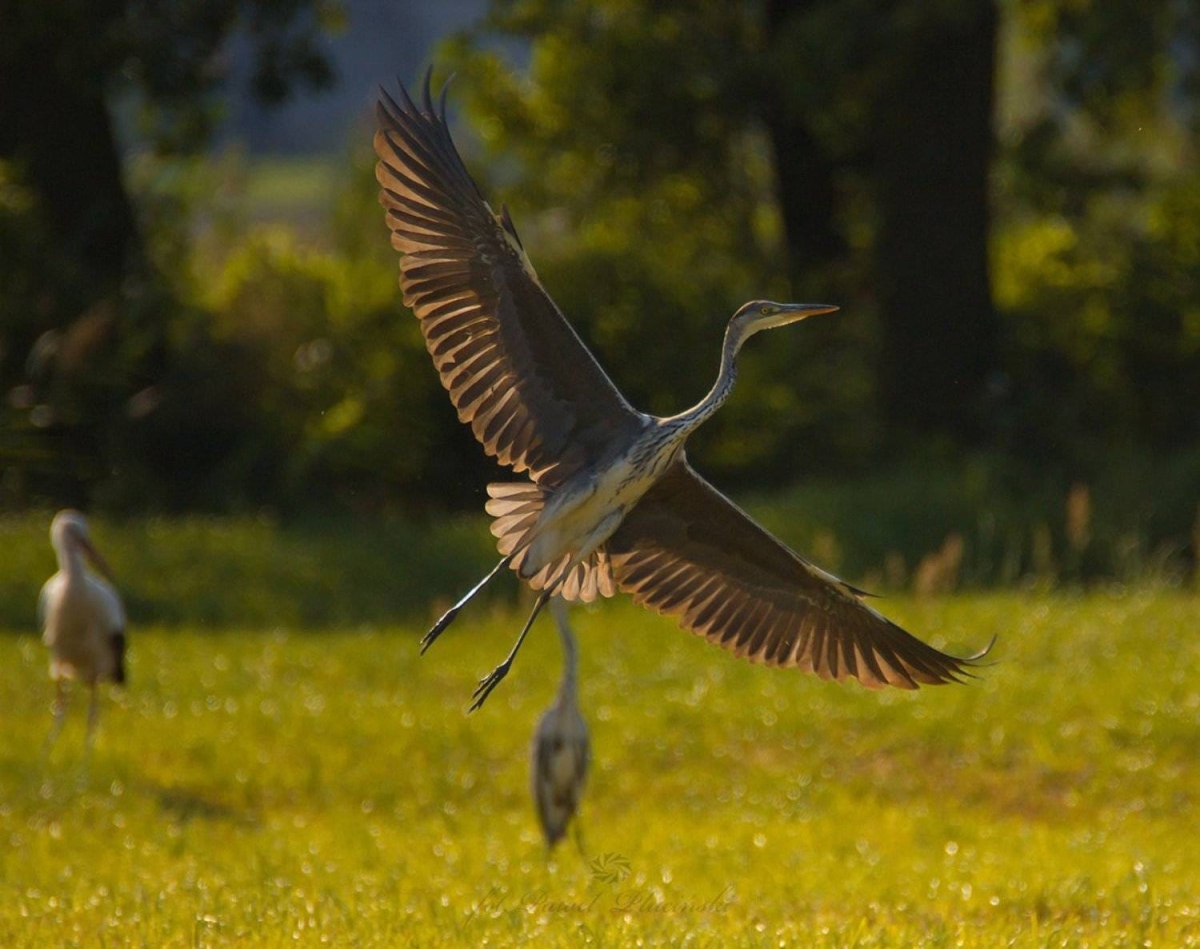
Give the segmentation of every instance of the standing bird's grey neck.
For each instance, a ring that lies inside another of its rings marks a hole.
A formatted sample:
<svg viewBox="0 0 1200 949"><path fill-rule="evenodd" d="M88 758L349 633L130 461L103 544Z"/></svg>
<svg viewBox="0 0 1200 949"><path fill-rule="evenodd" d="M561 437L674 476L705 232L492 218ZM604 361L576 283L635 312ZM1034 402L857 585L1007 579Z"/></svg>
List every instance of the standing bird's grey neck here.
<svg viewBox="0 0 1200 949"><path fill-rule="evenodd" d="M574 704L577 690L577 650L574 638L565 624L559 623L559 633L564 655L563 676L560 683L557 700L558 705Z"/></svg>

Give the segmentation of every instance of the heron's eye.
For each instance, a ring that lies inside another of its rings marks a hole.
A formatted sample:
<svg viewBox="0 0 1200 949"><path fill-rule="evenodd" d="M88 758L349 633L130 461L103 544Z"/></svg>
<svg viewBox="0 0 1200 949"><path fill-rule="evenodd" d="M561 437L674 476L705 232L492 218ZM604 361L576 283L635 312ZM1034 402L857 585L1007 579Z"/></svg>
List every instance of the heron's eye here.
<svg viewBox="0 0 1200 949"><path fill-rule="evenodd" d="M773 312L773 308L765 305L759 308L762 315L769 315Z"/></svg>

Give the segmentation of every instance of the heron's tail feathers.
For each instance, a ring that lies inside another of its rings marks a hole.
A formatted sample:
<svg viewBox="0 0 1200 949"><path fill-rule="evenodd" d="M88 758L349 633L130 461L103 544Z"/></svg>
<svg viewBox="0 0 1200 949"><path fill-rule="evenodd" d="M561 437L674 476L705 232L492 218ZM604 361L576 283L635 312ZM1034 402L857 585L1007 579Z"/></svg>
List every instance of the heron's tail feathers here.
<svg viewBox="0 0 1200 949"><path fill-rule="evenodd" d="M547 499L547 490L530 482L514 483L491 483L486 487L490 498L484 509L494 518L489 530L497 539L498 550L503 556L514 555L510 567L523 577L522 571L539 517ZM557 592L567 601L591 602L599 596L610 597L615 595L616 588L606 550L601 546L573 568L569 556L548 564L526 579L532 589L537 590L558 588Z"/></svg>
<svg viewBox="0 0 1200 949"><path fill-rule="evenodd" d="M484 509L494 518L489 530L498 540L497 546L501 554L507 555L528 544L546 500L546 491L532 482L515 483L492 483L487 486L489 497Z"/></svg>
<svg viewBox="0 0 1200 949"><path fill-rule="evenodd" d="M573 602L591 602L599 596L612 597L616 592L616 586L613 578L610 561L605 548L601 546L590 554L586 559L567 572L557 592L565 600ZM529 582L535 589L540 588L552 587L557 580L547 567ZM560 573L566 567L565 563L553 568ZM547 578L535 586L541 574L547 574Z"/></svg>

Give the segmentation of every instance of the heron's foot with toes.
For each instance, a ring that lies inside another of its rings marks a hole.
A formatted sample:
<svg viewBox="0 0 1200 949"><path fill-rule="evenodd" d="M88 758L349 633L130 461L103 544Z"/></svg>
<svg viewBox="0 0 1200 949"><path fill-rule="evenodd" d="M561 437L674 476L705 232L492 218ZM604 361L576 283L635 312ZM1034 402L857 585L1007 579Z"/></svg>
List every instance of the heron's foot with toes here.
<svg viewBox="0 0 1200 949"><path fill-rule="evenodd" d="M457 615L459 611L459 607L454 607L447 611L422 638L420 644L420 654L423 655L440 635L447 628Z"/></svg>
<svg viewBox="0 0 1200 949"><path fill-rule="evenodd" d="M510 659L503 662L482 679L472 695L474 701L468 711L473 712L481 707L495 688L507 675L512 663Z"/></svg>

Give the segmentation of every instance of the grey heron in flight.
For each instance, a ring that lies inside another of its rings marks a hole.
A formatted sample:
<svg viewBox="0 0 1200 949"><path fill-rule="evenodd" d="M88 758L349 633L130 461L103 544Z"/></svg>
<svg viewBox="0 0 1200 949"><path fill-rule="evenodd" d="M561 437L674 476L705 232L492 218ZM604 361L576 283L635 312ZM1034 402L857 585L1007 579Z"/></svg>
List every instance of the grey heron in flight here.
<svg viewBox="0 0 1200 949"><path fill-rule="evenodd" d="M564 835L581 799L590 761L590 744L588 730L578 705L578 669L576 641L568 623L566 601L556 596L550 604L560 636L564 662L563 674L555 700L539 719L534 736L531 759L531 786L539 818L548 847L552 849Z"/></svg>
<svg viewBox="0 0 1200 949"><path fill-rule="evenodd" d="M680 625L749 660L799 668L829 679L855 678L867 686L912 688L958 680L975 659L950 656L918 640L862 601L866 594L802 558L766 531L691 469L684 443L728 399L735 382L738 351L751 335L838 309L828 305L753 301L741 306L728 322L716 382L698 405L671 417L652 417L633 408L613 384L542 286L506 209L495 214L470 176L450 136L445 116L445 89L435 109L427 73L420 106L400 87L399 101L384 91L377 107L376 174L393 246L399 253L403 301L417 317L430 355L459 415L491 457L527 480L488 485L488 511L502 558L495 568L441 617L421 641L424 652L472 597L505 566L538 593L533 609L507 658L478 683L471 710L479 708L508 671L539 611L553 594L584 602L622 590L651 610L676 617Z"/></svg>
<svg viewBox="0 0 1200 949"><path fill-rule="evenodd" d="M87 684L91 692L87 723L86 747L90 750L99 716L97 686L101 681L125 682L125 612L120 598L111 582L112 576L107 564L91 542L86 520L78 511L62 510L53 519L50 533L59 569L43 586L39 598L38 611L44 642L51 654L50 674L55 683L54 723L46 744L47 753L61 730L65 716L67 699L65 681L73 679ZM84 563L85 555L103 576L99 576L87 570Z"/></svg>

